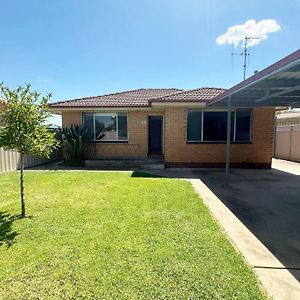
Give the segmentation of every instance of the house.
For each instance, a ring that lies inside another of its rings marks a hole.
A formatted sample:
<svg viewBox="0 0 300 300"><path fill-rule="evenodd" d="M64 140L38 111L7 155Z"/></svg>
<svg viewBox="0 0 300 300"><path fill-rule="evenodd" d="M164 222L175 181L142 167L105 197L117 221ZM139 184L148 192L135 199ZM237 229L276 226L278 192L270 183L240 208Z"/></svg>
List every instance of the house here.
<svg viewBox="0 0 300 300"><path fill-rule="evenodd" d="M204 88L190 90L170 89L140 89L104 95L57 102L49 105L51 112L61 114L63 127L78 124L85 126L88 130L89 143L86 155L88 159L111 159L116 158L131 159L163 156L166 166L175 167L219 167L224 166L226 158L227 118L227 106L214 108L208 105L211 101L226 91L221 88ZM247 167L270 168L273 152L274 108L260 107L233 107L232 113L231 140L231 165L238 167Z"/></svg>
<svg viewBox="0 0 300 300"><path fill-rule="evenodd" d="M287 126L300 125L300 113L299 109L295 110L285 110L277 113L276 116L276 127Z"/></svg>

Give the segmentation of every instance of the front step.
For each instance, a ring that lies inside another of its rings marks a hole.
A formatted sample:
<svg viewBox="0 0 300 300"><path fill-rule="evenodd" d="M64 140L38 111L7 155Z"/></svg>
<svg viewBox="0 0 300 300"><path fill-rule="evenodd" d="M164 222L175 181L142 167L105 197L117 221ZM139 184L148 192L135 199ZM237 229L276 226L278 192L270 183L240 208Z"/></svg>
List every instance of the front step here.
<svg viewBox="0 0 300 300"><path fill-rule="evenodd" d="M146 158L144 159L103 159L85 160L85 165L86 167L95 168L121 170L135 169L162 170L164 169L164 160L158 160Z"/></svg>
<svg viewBox="0 0 300 300"><path fill-rule="evenodd" d="M146 164L140 165L140 169L149 170L164 170L164 163L160 163L162 164Z"/></svg>

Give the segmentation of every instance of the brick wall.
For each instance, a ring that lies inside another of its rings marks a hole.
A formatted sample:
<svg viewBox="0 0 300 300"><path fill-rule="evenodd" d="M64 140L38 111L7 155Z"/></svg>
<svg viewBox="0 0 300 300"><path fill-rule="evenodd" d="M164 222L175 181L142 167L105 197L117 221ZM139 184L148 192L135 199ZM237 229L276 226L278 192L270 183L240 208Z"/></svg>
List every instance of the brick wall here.
<svg viewBox="0 0 300 300"><path fill-rule="evenodd" d="M74 124L81 125L82 125L82 112L79 112L75 111L73 112L63 112L62 115L62 126L64 127L68 127Z"/></svg>
<svg viewBox="0 0 300 300"><path fill-rule="evenodd" d="M128 143L92 143L89 150L89 157L123 157L146 157L148 150L148 111L129 111L128 114ZM62 117L62 122L63 126L69 126L73 124L82 124L82 112L63 112Z"/></svg>
<svg viewBox="0 0 300 300"><path fill-rule="evenodd" d="M187 109L183 108L166 108L164 114L164 126L165 130L164 135L165 139L164 152L166 165L173 166L220 166L224 164L226 153L226 144L186 144L187 117ZM243 166L270 167L273 153L273 138L274 114L275 112L273 108L256 108L253 110L252 135L252 144L232 144L231 149L231 164L238 166ZM130 111L128 114L128 143L92 143L90 157L146 157L148 150L148 119L149 111ZM66 112L62 114L63 126L69 126L72 124L82 124L82 112Z"/></svg>
<svg viewBox="0 0 300 300"><path fill-rule="evenodd" d="M165 111L165 158L167 165L174 166L220 166L224 164L226 155L226 144L186 144L187 118L187 109L181 108L167 108ZM252 144L232 144L231 149L231 161L232 165L243 166L270 167L272 158L273 150L274 114L275 112L273 108L256 108L253 110L252 131Z"/></svg>

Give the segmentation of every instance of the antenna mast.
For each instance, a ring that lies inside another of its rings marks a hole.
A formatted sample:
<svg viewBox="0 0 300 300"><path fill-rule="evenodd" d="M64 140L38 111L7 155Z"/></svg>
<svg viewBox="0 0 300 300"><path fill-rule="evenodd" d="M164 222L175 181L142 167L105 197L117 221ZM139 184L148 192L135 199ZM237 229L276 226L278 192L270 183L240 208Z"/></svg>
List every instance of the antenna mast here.
<svg viewBox="0 0 300 300"><path fill-rule="evenodd" d="M251 37L247 37L247 35L244 39L244 48L242 52L240 53L233 53L232 51L232 55L240 55L244 57L243 74L243 80L247 79L246 78L247 64L247 58L249 62L249 54L250 56L248 49L248 41L254 39L258 39L260 38Z"/></svg>

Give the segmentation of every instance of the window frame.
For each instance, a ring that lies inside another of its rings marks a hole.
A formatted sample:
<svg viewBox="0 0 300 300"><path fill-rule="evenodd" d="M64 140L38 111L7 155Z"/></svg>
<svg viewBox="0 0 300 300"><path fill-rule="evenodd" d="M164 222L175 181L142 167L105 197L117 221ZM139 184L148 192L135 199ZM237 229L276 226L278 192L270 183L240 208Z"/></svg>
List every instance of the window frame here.
<svg viewBox="0 0 300 300"><path fill-rule="evenodd" d="M109 143L127 143L129 138L128 125L128 112L105 112L101 113L97 112L84 112L83 115L83 126L85 126L85 119L84 115L87 114L92 114L93 116L93 139L87 141L90 142ZM116 117L116 139L109 140L105 140L99 139L101 140L96 139L96 132L95 127L96 123L95 118L97 116L112 116L115 115ZM119 139L119 121L118 119L119 115L126 115L127 129L127 139Z"/></svg>
<svg viewBox="0 0 300 300"><path fill-rule="evenodd" d="M187 120L186 125L186 143L191 144L222 144L226 143L226 140L222 141L211 141L203 140L204 134L204 113L207 112L227 112L227 109L226 109L220 108L222 109L191 109L187 110L186 119ZM233 140L230 140L230 143L241 144L251 144L252 142L252 135L253 113L253 109L244 107L245 108L240 107L242 108L234 108L232 109L232 113L234 113L234 118L233 123L234 121L233 134ZM246 110L250 111L250 124L249 141L236 141L236 129L237 111L239 111ZM201 139L200 141L188 140L188 113L191 111L198 111L202 112L201 117Z"/></svg>

